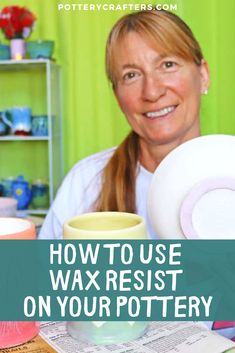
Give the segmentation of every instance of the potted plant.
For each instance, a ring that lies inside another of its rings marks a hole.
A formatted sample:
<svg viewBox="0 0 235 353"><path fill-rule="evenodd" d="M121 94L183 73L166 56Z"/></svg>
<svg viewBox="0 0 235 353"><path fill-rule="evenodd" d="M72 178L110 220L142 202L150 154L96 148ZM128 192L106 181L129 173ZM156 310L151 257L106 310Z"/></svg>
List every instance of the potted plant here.
<svg viewBox="0 0 235 353"><path fill-rule="evenodd" d="M15 6L7 6L2 9L0 13L0 26L5 36L5 38L10 40L11 50L11 58L17 60L24 58L25 52L25 39L29 36L33 29L34 24L36 19L35 15L29 10L25 7Z"/></svg>

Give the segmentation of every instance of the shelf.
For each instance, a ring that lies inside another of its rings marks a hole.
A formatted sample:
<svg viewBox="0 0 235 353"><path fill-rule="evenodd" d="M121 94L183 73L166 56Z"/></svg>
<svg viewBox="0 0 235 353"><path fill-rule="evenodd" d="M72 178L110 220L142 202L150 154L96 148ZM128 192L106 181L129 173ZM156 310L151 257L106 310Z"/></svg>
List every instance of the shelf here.
<svg viewBox="0 0 235 353"><path fill-rule="evenodd" d="M34 68L40 66L44 66L44 68L47 64L56 65L55 61L53 61L49 59L24 59L22 60L0 60L0 70L24 69L28 70L30 68Z"/></svg>
<svg viewBox="0 0 235 353"><path fill-rule="evenodd" d="M45 216L47 214L48 210L46 209L27 209L25 210L18 210L16 215L18 216L16 217L20 217L24 218L29 215L41 215Z"/></svg>
<svg viewBox="0 0 235 353"><path fill-rule="evenodd" d="M0 136L0 141L45 141L49 140L49 137L47 136L15 136L8 135L4 136Z"/></svg>
<svg viewBox="0 0 235 353"><path fill-rule="evenodd" d="M64 174L63 169L62 136L61 97L61 67L52 59L25 59L21 60L4 60L0 61L1 90L1 99L5 106L1 109L3 110L7 107L30 107L34 115L46 115L48 118L48 136L22 136L9 134L9 135L0 136L1 152L0 157L1 173L0 177L5 178L9 175L24 175L26 180L30 181L38 178L47 180L49 185L49 204L51 205ZM19 212L22 216L35 215L46 215L47 210L41 210L32 209ZM31 143L26 142L31 140Z"/></svg>

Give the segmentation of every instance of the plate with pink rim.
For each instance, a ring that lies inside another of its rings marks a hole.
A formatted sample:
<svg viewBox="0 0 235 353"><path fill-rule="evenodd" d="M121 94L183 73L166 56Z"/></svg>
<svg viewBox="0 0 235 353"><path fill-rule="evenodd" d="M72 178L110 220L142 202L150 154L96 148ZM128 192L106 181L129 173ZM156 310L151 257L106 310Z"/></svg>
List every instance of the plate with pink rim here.
<svg viewBox="0 0 235 353"><path fill-rule="evenodd" d="M164 160L160 163L153 176L148 195L148 210L150 219L156 233L160 238L167 239L183 239L187 238L192 239L235 239L235 137L228 135L208 135L193 139L181 145L168 154Z"/></svg>

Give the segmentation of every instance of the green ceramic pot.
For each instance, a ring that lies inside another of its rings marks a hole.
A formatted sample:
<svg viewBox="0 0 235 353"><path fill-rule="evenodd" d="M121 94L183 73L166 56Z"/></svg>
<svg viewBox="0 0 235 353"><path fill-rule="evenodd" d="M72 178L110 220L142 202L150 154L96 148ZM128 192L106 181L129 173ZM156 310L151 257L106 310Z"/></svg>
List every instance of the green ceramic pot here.
<svg viewBox="0 0 235 353"><path fill-rule="evenodd" d="M52 57L54 48L54 41L48 40L38 40L36 41L30 41L26 43L26 51L30 58L33 59L38 59L43 58L47 59Z"/></svg>
<svg viewBox="0 0 235 353"><path fill-rule="evenodd" d="M10 47L7 45L0 44L0 60L9 60L10 58Z"/></svg>

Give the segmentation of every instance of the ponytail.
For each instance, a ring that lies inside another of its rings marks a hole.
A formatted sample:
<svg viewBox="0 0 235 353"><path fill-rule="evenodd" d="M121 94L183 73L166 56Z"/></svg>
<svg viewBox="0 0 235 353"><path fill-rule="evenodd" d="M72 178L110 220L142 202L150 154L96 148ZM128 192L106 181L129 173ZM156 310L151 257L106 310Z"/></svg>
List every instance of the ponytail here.
<svg viewBox="0 0 235 353"><path fill-rule="evenodd" d="M136 184L137 166L139 154L139 149L138 136L133 130L118 147L104 169L102 179L102 185L101 190L96 202L95 207L96 211L115 211L136 213Z"/></svg>

